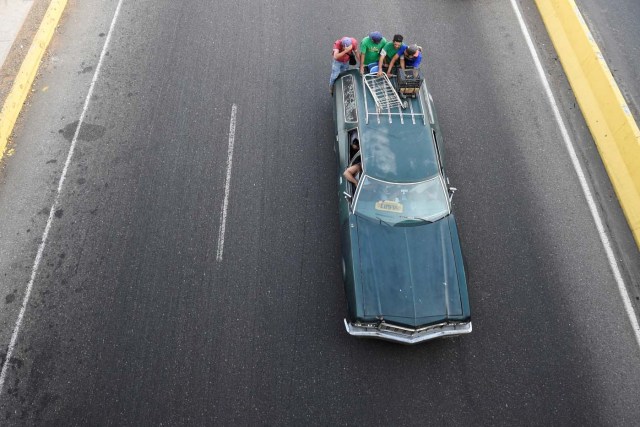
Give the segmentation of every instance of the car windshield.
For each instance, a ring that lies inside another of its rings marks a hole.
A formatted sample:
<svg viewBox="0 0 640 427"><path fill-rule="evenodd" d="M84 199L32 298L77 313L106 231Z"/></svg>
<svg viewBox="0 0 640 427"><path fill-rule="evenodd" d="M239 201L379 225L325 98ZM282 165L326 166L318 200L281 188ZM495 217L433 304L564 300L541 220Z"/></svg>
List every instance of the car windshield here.
<svg viewBox="0 0 640 427"><path fill-rule="evenodd" d="M408 224L418 222L433 222L450 213L448 199L444 184L440 176L436 175L429 180L417 183L390 183L366 176L362 180L356 197L354 209L355 213L393 225L403 223Z"/></svg>

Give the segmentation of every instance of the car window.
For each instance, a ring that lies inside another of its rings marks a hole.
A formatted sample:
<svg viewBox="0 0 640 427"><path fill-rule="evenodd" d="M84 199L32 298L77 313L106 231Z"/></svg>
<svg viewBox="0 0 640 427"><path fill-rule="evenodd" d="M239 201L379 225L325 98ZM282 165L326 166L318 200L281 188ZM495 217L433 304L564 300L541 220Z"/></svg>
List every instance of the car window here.
<svg viewBox="0 0 640 427"><path fill-rule="evenodd" d="M417 183L389 183L367 176L362 177L356 197L354 209L355 213L374 219L382 220L391 224L435 221L450 213L450 208L446 190L440 174L430 179Z"/></svg>

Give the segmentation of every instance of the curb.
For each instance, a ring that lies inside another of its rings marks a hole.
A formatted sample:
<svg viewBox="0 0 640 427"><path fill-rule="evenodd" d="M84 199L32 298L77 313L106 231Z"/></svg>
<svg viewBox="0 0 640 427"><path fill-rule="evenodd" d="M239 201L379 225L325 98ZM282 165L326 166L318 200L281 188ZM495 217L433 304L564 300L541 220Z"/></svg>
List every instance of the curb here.
<svg viewBox="0 0 640 427"><path fill-rule="evenodd" d="M585 22L574 0L535 0L541 15L597 147L638 247L640 248L640 131L627 105L601 52Z"/></svg>
<svg viewBox="0 0 640 427"><path fill-rule="evenodd" d="M53 36L54 32L67 3L67 0L52 0L29 49L29 50L22 63L0 113L0 161L3 157L7 144L23 105L30 91L43 56Z"/></svg>

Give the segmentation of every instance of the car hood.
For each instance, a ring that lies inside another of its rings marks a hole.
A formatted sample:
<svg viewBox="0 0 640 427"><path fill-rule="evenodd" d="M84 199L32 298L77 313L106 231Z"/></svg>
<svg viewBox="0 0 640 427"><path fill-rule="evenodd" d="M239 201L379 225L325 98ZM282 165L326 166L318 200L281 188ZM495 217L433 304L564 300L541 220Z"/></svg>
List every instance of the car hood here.
<svg viewBox="0 0 640 427"><path fill-rule="evenodd" d="M377 318L414 327L447 320L450 316L459 317L463 314L463 310L450 229L450 221L454 221L450 215L436 222L412 226L393 226L359 217L357 221L362 311L367 319Z"/></svg>

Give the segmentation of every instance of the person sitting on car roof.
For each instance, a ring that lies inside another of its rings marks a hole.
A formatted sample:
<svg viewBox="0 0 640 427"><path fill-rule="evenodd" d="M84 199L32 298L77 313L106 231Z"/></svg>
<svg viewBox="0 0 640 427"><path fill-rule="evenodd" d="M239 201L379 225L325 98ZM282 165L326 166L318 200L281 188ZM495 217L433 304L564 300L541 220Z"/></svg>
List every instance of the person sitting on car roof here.
<svg viewBox="0 0 640 427"><path fill-rule="evenodd" d="M405 49L403 54L400 58L400 66L404 71L405 67L418 68L422 60L422 47L415 44L412 44Z"/></svg>
<svg viewBox="0 0 640 427"><path fill-rule="evenodd" d="M392 42L388 42L381 51L380 55L380 59L378 63L378 68L377 75L380 77L386 68L387 76L391 76L393 67L398 65L400 56L402 56L407 46L407 45L403 43L403 36L399 34L395 34Z"/></svg>
<svg viewBox="0 0 640 427"><path fill-rule="evenodd" d="M335 81L340 73L348 70L350 63L350 58L353 57L353 61L355 61L358 44L356 39L349 37L344 37L335 41L333 47L333 52L332 69L330 79L330 92L332 96ZM353 62L354 66L355 62Z"/></svg>
<svg viewBox="0 0 640 427"><path fill-rule="evenodd" d="M366 66L366 72L370 72L369 69L377 64L380 57L380 51L386 44L386 40L379 31L373 31L361 41L360 48L360 73L364 75Z"/></svg>

